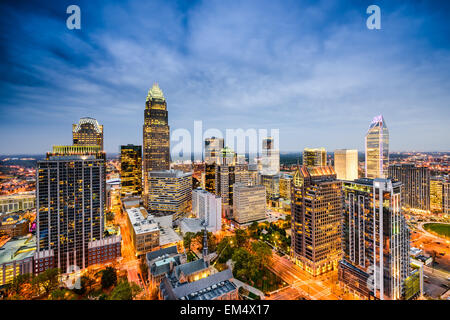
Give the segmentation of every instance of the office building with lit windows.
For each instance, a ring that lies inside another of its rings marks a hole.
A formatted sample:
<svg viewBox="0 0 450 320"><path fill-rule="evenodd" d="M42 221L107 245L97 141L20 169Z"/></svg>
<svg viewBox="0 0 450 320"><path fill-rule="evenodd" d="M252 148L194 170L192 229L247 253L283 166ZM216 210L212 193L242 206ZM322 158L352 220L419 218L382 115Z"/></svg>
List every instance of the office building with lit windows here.
<svg viewBox="0 0 450 320"><path fill-rule="evenodd" d="M280 197L280 184L281 174L266 175L262 174L261 176L260 174L260 183L264 186L266 190L266 194L267 204L271 207L276 206Z"/></svg>
<svg viewBox="0 0 450 320"><path fill-rule="evenodd" d="M437 176L432 176L434 177L430 177L430 207L431 211L436 212L442 212L443 208L443 185L444 181L443 177Z"/></svg>
<svg viewBox="0 0 450 320"><path fill-rule="evenodd" d="M402 207L417 209L426 211L430 211L430 170L425 167L417 167L413 164L395 164L389 166L388 173L389 178L403 182L402 193Z"/></svg>
<svg viewBox="0 0 450 320"><path fill-rule="evenodd" d="M291 183L293 178L292 175L286 174L282 174L280 178L279 188L280 192L279 191L280 198L282 198L285 200L290 200L291 198Z"/></svg>
<svg viewBox="0 0 450 320"><path fill-rule="evenodd" d="M443 213L448 215L449 213L450 215L450 180L447 179L443 181L442 198Z"/></svg>
<svg viewBox="0 0 450 320"><path fill-rule="evenodd" d="M136 196L142 194L142 147L138 145L134 145L128 144L120 147L120 164L121 172L120 170L121 188L121 196L123 197L127 195Z"/></svg>
<svg viewBox="0 0 450 320"><path fill-rule="evenodd" d="M233 197L233 220L237 222L239 225L246 224L256 221L262 220L266 218L266 195L265 197L266 190L264 186L260 185L251 186L239 183L234 184Z"/></svg>
<svg viewBox="0 0 450 320"><path fill-rule="evenodd" d="M364 299L387 299L394 300L401 299L404 294L404 283L411 273L410 259L409 255L410 247L410 234L401 207L402 182L388 179L370 179L364 178L353 181L346 181L343 186L345 201L345 208L343 216L343 246L344 256L339 265L338 277L340 284Z"/></svg>
<svg viewBox="0 0 450 320"><path fill-rule="evenodd" d="M389 162L389 132L385 121L382 115L380 115L373 118L365 137L365 177L373 179L378 178L387 178Z"/></svg>
<svg viewBox="0 0 450 320"><path fill-rule="evenodd" d="M307 167L326 166L327 164L327 157L325 148L305 148L303 152L303 165Z"/></svg>
<svg viewBox="0 0 450 320"><path fill-rule="evenodd" d="M37 216L37 228L36 273L42 272L50 266L44 265L44 261L52 260L55 267L60 269L64 273L75 266L81 269L93 264L115 260L120 254L121 236L116 236L104 238L104 213L106 200L105 183L105 153L101 151L100 146L88 145L84 146L54 146L52 152L47 153L46 159L37 162L36 204Z"/></svg>
<svg viewBox="0 0 450 320"><path fill-rule="evenodd" d="M210 137L212 138L206 138L204 144L204 159L205 163L209 165L214 164L218 164L220 161L220 153L221 151L224 147L224 139L222 138Z"/></svg>
<svg viewBox="0 0 450 320"><path fill-rule="evenodd" d="M358 179L358 151L356 150L343 149L339 149L334 151L334 168L336 172L337 179L342 180L346 180L350 181L353 180Z"/></svg>
<svg viewBox="0 0 450 320"><path fill-rule="evenodd" d="M77 146L86 145L95 145L99 146L102 151L103 149L103 125L99 125L98 121L96 119L85 117L80 119L78 124L72 124L73 145Z"/></svg>
<svg viewBox="0 0 450 320"><path fill-rule="evenodd" d="M338 263L342 256L341 241L341 222L343 210L343 204L342 181L336 179L336 174L332 166L312 167L303 166L298 168L293 177L292 185L291 206L292 231L291 244L291 253L294 262L303 269L314 276L320 275L332 270L337 270Z"/></svg>
<svg viewBox="0 0 450 320"><path fill-rule="evenodd" d="M262 152L261 156L262 172L260 172L264 175L274 175L279 173L280 169L280 158L279 149L275 145L275 140L271 137L267 137L262 140Z"/></svg>
<svg viewBox="0 0 450 320"><path fill-rule="evenodd" d="M183 217L191 211L192 199L192 173L175 170L167 170L163 171L150 171L148 174L148 190L146 190L147 197L148 211L151 215L161 216L174 215L173 220Z"/></svg>
<svg viewBox="0 0 450 320"><path fill-rule="evenodd" d="M147 201L148 197L147 191L149 190L148 181L149 172L153 171L170 170L170 129L168 123L168 118L167 103L162 91L157 84L154 84L148 93L146 100L144 115L143 136L143 180L144 204L149 210Z"/></svg>

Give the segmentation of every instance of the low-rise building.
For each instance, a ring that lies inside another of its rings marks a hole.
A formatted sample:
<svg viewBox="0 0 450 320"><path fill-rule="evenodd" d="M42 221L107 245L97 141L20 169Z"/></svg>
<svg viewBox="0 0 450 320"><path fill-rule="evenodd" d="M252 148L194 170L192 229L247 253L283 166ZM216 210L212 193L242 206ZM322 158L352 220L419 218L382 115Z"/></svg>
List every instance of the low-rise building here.
<svg viewBox="0 0 450 320"><path fill-rule="evenodd" d="M36 204L36 199L35 192L26 192L22 193L8 195L0 195L0 216L4 214L22 211L25 211L34 209Z"/></svg>
<svg viewBox="0 0 450 320"><path fill-rule="evenodd" d="M33 257L36 251L36 240L34 236L26 236L12 239L5 243L0 249L0 286L2 286L12 282L14 278L20 275L33 273Z"/></svg>
<svg viewBox="0 0 450 320"><path fill-rule="evenodd" d="M29 224L28 220L17 214L10 214L0 217L0 235L4 234L12 238L14 237L23 236L27 234L29 230Z"/></svg>
<svg viewBox="0 0 450 320"><path fill-rule="evenodd" d="M153 216L148 214L144 207L140 207L138 208L131 208L126 210L127 216L128 227L130 231L132 243L137 257L153 250L159 246L160 231L158 225Z"/></svg>

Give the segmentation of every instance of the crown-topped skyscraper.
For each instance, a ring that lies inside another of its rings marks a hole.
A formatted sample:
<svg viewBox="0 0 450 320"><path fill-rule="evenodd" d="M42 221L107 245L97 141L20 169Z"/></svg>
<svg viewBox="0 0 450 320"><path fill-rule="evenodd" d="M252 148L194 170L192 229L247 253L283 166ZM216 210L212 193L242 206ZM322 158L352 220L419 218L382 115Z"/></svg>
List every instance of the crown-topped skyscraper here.
<svg viewBox="0 0 450 320"><path fill-rule="evenodd" d="M170 132L168 122L168 114L166 100L162 91L156 82L149 91L146 100L146 105L144 113L143 138L143 167L144 193L148 192L147 183L149 171L152 171L170 170Z"/></svg>
<svg viewBox="0 0 450 320"><path fill-rule="evenodd" d="M366 178L386 178L388 173L389 159L389 132L382 114L378 116L374 117L370 125L365 138L365 174Z"/></svg>

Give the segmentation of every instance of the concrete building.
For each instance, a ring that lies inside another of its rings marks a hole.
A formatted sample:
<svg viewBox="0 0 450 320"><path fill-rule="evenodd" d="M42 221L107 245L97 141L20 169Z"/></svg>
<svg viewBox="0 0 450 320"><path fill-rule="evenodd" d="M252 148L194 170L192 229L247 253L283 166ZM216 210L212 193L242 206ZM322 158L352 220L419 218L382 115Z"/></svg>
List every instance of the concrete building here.
<svg viewBox="0 0 450 320"><path fill-rule="evenodd" d="M157 216L166 215L174 215L174 220L179 219L190 212L192 203L192 173L186 173L182 171L172 170L167 170L165 171L150 171L148 174L148 189L146 193L147 200L146 200L148 212Z"/></svg>
<svg viewBox="0 0 450 320"><path fill-rule="evenodd" d="M132 243L135 251L136 256L139 257L159 247L160 231L158 225L153 216L149 215L143 206L139 208L131 208L126 210L127 214L128 229L130 230Z"/></svg>
<svg viewBox="0 0 450 320"><path fill-rule="evenodd" d="M333 167L328 166L322 167L309 167L303 166L298 168L294 175L292 185L291 212L292 218L292 235L291 239L292 257L295 263L304 270L315 276L337 269L338 263L342 256L341 241L341 222L343 211L342 204L343 198L341 181L337 179Z"/></svg>
<svg viewBox="0 0 450 320"><path fill-rule="evenodd" d="M4 215L0 217L0 236L6 235L12 238L15 237L22 236L26 235L29 231L29 221L20 215L16 214L7 214L9 215Z"/></svg>
<svg viewBox="0 0 450 320"><path fill-rule="evenodd" d="M243 184L234 184L233 205L233 220L237 222L240 225L251 223L251 222L266 219L266 192L265 187L261 185L251 186Z"/></svg>
<svg viewBox="0 0 450 320"><path fill-rule="evenodd" d="M261 174L266 175L274 175L279 174L280 170L280 157L279 150L277 146L275 146L275 140L271 137L267 137L262 140L262 148L261 161L262 169Z"/></svg>
<svg viewBox="0 0 450 320"><path fill-rule="evenodd" d="M26 192L22 193L8 195L0 195L0 215L17 212L31 210L35 208L36 200L35 192Z"/></svg>
<svg viewBox="0 0 450 320"><path fill-rule="evenodd" d="M199 188L192 191L192 211L196 217L200 219L205 221L208 231L215 232L222 229L222 202L220 197L216 195Z"/></svg>
<svg viewBox="0 0 450 320"><path fill-rule="evenodd" d="M358 179L358 150L343 149L339 149L334 151L334 167L337 177L337 179L350 181L353 180Z"/></svg>

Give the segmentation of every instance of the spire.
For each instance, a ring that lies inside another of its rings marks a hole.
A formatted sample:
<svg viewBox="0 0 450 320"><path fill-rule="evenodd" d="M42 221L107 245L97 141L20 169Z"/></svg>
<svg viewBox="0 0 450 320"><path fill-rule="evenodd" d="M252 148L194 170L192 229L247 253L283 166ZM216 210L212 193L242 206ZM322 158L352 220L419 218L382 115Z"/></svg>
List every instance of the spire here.
<svg viewBox="0 0 450 320"><path fill-rule="evenodd" d="M202 251L203 259L209 266L208 251L208 240L207 235L206 220L203 221L204 226L203 243L203 249Z"/></svg>
<svg viewBox="0 0 450 320"><path fill-rule="evenodd" d="M146 101L153 100L160 100L165 101L165 98L163 93L158 84L158 83L155 82L150 90L149 90Z"/></svg>

